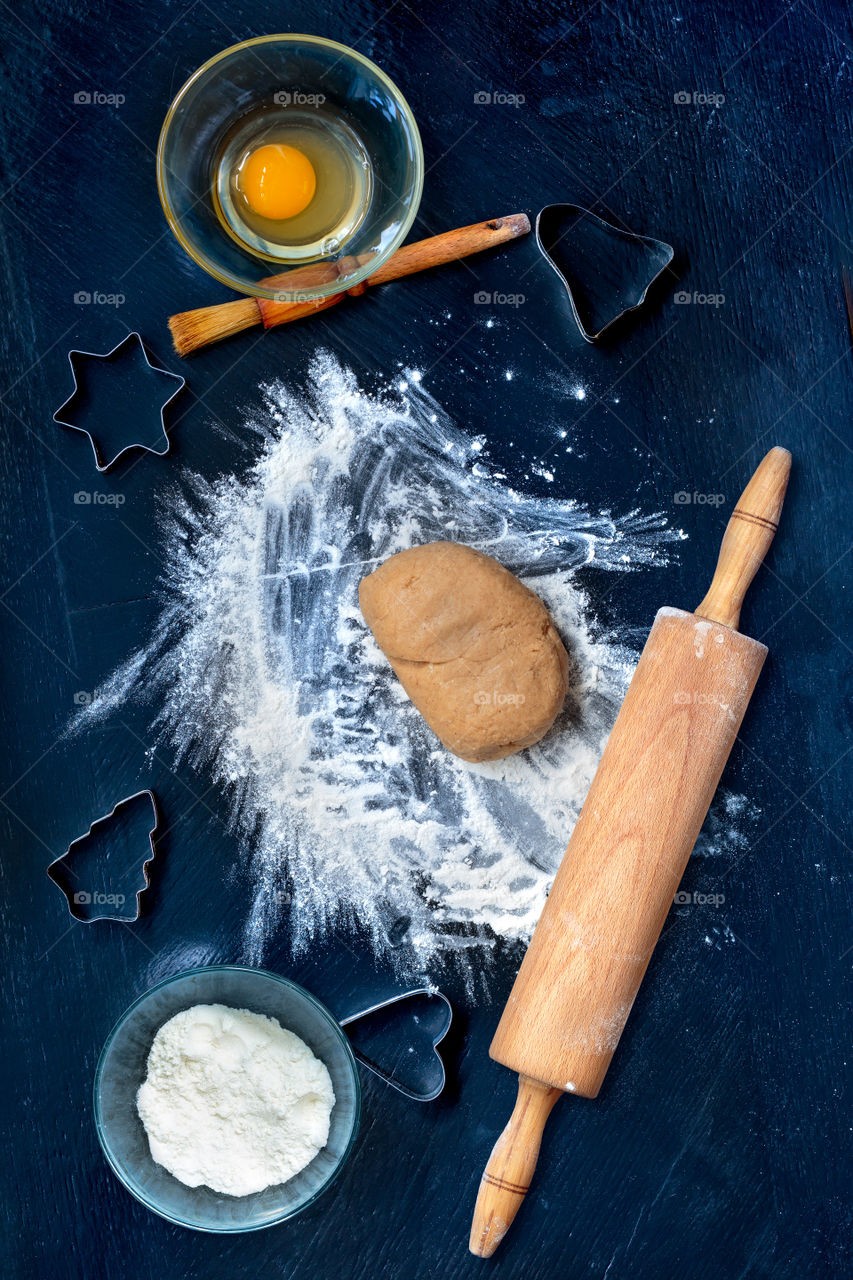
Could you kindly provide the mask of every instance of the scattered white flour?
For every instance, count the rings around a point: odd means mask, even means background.
[[[137,1104],[154,1160],[191,1188],[203,1184],[218,1192],[236,1196],[247,1195],[284,1182],[306,1167],[327,1142],[334,1094],[328,1070],[303,1041],[270,1017],[215,1004],[194,1006],[174,1016],[160,1028],[150,1049],[146,1079],[138,1091]]]
[[[585,796],[635,663],[637,653],[592,629],[577,570],[623,573],[666,562],[666,543],[681,540],[661,516],[593,514],[571,498],[529,497],[507,486],[488,462],[483,439],[460,431],[428,394],[417,372],[405,371],[406,390],[368,396],[331,356],[320,354],[312,365],[306,394],[276,383],[244,426],[255,460],[246,477],[226,476],[212,483],[188,474],[168,500],[162,519],[167,575],[164,612],[154,638],[115,674],[77,723],[80,727],[110,718],[128,699],[157,697],[153,732],[231,796],[233,822],[248,853],[251,887],[245,951],[251,963],[262,962],[267,939],[285,928],[296,952],[330,926],[361,928],[379,952],[393,950],[401,969],[422,968],[440,954],[468,952],[497,938],[528,939]],[[573,691],[554,729],[536,747],[496,764],[467,765],[443,749],[406,698],[362,620],[357,603],[358,580],[392,552],[440,537],[462,541],[494,555],[545,599],[569,648],[574,670]]]

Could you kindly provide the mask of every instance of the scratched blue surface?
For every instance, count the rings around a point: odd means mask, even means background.
[[[852,250],[853,23],[843,3],[577,4],[351,2],[47,3],[2,5],[4,323],[0,340],[4,758],[1,790],[4,1031],[3,1274],[18,1277],[203,1278],[270,1275],[294,1280],[568,1276],[668,1280],[794,1279],[850,1275],[851,843],[850,786],[851,351],[839,275]],[[365,1077],[365,1118],[356,1154],[331,1193],[290,1225],[226,1241],[181,1230],[152,1217],[114,1180],[99,1151],[89,1111],[92,1076],[102,1041],[127,1003],[154,981],[191,963],[238,960],[248,891],[220,797],[204,777],[147,754],[146,718],[133,709],[82,745],[60,737],[78,696],[90,692],[154,625],[161,549],[152,506],[184,462],[211,476],[248,464],[251,444],[213,431],[217,419],[238,435],[242,408],[272,373],[298,382],[317,344],[331,346],[367,384],[405,360],[427,370],[431,390],[514,477],[516,450],[542,451],[558,416],[579,443],[574,455],[553,456],[553,490],[614,511],[663,509],[690,534],[669,568],[586,582],[596,617],[615,634],[640,643],[660,603],[694,606],[703,593],[729,507],[764,450],[776,441],[793,449],[796,463],[781,535],[747,605],[743,627],[772,650],[726,778],[761,811],[747,847],[723,863],[696,859],[684,888],[724,896],[724,904],[674,910],[599,1101],[562,1101],[547,1130],[536,1187],[498,1257],[486,1264],[466,1254],[470,1213],[483,1164],[511,1106],[515,1080],[486,1051],[519,956],[501,955],[488,993],[471,1002],[450,978],[458,1018],[446,1052],[451,1086],[441,1100],[423,1109]],[[408,97],[422,130],[428,168],[419,234],[559,200],[575,201],[676,245],[678,277],[616,341],[590,349],[574,330],[560,285],[528,241],[482,260],[412,279],[301,327],[243,336],[186,364],[189,386],[172,418],[173,454],[96,476],[87,442],[50,420],[71,389],[66,349],[108,350],[128,329],[139,329],[157,360],[175,371],[165,315],[222,298],[167,233],[156,196],[152,153],[166,104],[192,68],[238,38],[278,30],[314,31],[355,45],[390,71]],[[157,790],[167,830],[140,925],[72,924],[44,868],[97,816],[143,785]],[[268,959],[343,1013],[394,986],[355,937],[336,938],[294,964],[284,929]],[[483,346],[477,290],[526,295]],[[546,390],[560,371],[591,389],[583,404]],[[723,493],[722,505],[673,503],[680,492]],[[75,302],[78,294],[123,295],[121,304]],[[74,101],[78,95],[122,95],[121,103]]]

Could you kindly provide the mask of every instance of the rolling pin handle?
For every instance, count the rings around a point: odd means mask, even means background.
[[[510,1121],[495,1144],[480,1183],[469,1242],[470,1252],[479,1257],[490,1257],[502,1241],[525,1197],[537,1163],[544,1126],[555,1103],[563,1091],[520,1074],[517,1099]]]
[[[791,453],[778,445],[768,452],[753,475],[732,513],[725,532],[713,580],[706,596],[695,611],[701,617],[737,630],[744,597],[771,544],[777,529],[791,468]]]

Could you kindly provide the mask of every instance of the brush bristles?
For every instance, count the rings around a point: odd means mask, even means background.
[[[168,322],[175,351],[182,357],[201,347],[215,342],[261,323],[261,317],[256,300],[251,297],[231,302],[197,309],[173,315]]]

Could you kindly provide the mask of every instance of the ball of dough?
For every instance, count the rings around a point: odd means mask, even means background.
[[[568,685],[568,655],[543,602],[495,559],[464,545],[440,541],[396,553],[359,584],[359,601],[363,616],[413,704],[448,749],[465,760],[477,762],[502,758],[536,743],[550,728],[563,704]]]

